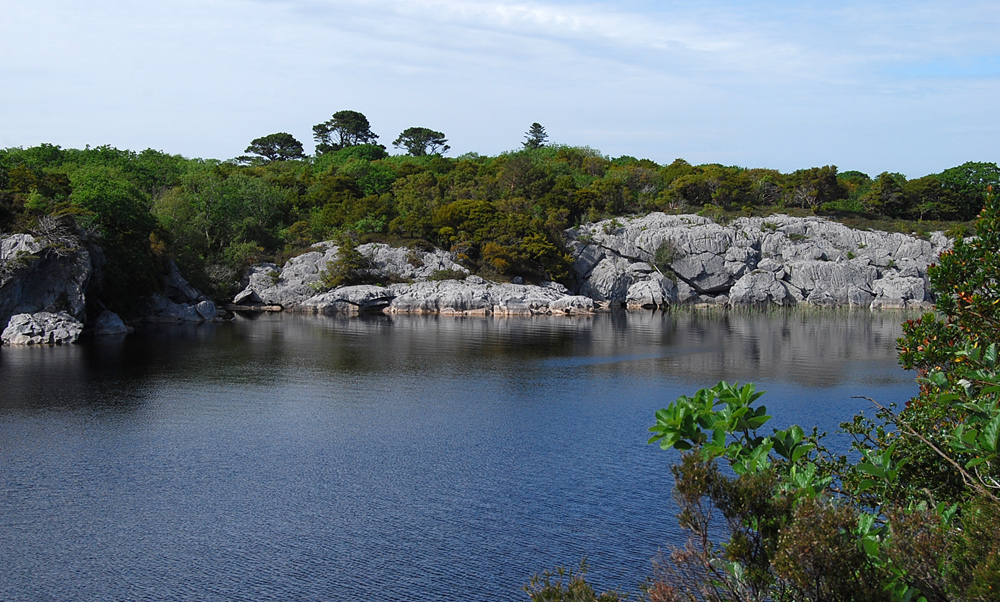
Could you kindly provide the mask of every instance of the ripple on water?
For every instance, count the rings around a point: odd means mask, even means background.
[[[427,317],[340,320],[269,315],[203,329],[181,328],[64,349],[4,349],[0,358],[0,550],[0,599],[9,600],[523,600],[520,588],[532,574],[559,564],[575,566],[586,556],[597,586],[633,588],[650,572],[650,558],[681,537],[673,515],[668,464],[673,456],[644,443],[653,412],[677,396],[724,378],[759,381],[776,421],[793,420],[830,429],[866,404],[850,396],[861,394],[900,402],[915,391],[910,376],[896,368],[894,346],[899,324],[880,315],[709,315],[681,313],[613,315],[579,319],[458,319]]]

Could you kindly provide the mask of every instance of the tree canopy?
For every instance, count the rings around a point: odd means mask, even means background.
[[[279,132],[254,139],[244,152],[251,153],[257,155],[265,161],[284,161],[304,158],[303,145],[289,133]]]
[[[417,157],[447,152],[450,148],[443,133],[423,127],[410,127],[403,131],[393,142],[393,146],[405,149],[409,155]]]
[[[531,123],[531,125],[525,136],[526,139],[523,145],[525,149],[536,149],[544,146],[548,138],[548,136],[543,126],[537,122]]]
[[[371,131],[369,120],[362,113],[351,110],[342,110],[333,114],[331,119],[313,126],[313,130],[317,155],[329,152],[364,144],[375,144],[379,136]]]

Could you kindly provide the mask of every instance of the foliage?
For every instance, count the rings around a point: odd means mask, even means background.
[[[114,182],[127,182],[139,201],[131,204],[140,220],[154,216],[157,253],[175,260],[189,279],[201,289],[223,296],[247,260],[275,260],[349,231],[393,245],[414,242],[454,250],[465,267],[485,277],[531,281],[560,280],[569,285],[570,263],[564,229],[585,223],[652,211],[699,212],[722,221],[746,215],[827,213],[853,227],[925,232],[944,229],[956,234],[971,231],[970,224],[931,220],[950,220],[982,206],[982,190],[995,176],[995,163],[969,163],[910,181],[895,174],[886,181],[831,166],[802,169],[786,175],[774,170],[713,164],[692,165],[680,158],[667,165],[627,156],[608,158],[595,149],[544,143],[491,157],[470,153],[455,159],[438,155],[447,145],[442,133],[415,127],[415,153],[390,156],[377,140],[363,114],[341,110],[319,128],[330,146],[313,158],[300,159],[300,145],[289,136],[258,138],[260,154],[243,164],[185,158],[150,149],[138,153],[107,146],[67,149],[52,144],[0,150],[0,230],[28,231],[44,216],[73,212],[97,215],[70,201],[76,175],[101,170]],[[98,213],[112,209],[93,202]]]
[[[313,130],[317,155],[361,145],[375,145],[378,136],[371,131],[370,124],[367,118],[360,112],[349,110],[342,110],[333,114],[330,120],[313,126]]]
[[[304,158],[303,145],[290,134],[284,132],[280,132],[254,139],[244,152],[258,155],[258,159],[266,162],[275,161],[284,161]]]
[[[598,594],[586,580],[587,564],[583,559],[579,570],[567,572],[564,567],[558,567],[551,571],[546,571],[539,575],[535,574],[523,589],[528,594],[532,602],[617,602],[623,599],[622,595],[614,590]]]
[[[1000,375],[997,371],[1000,307],[1000,205],[990,191],[977,224],[978,238],[957,243],[930,272],[931,284],[938,296],[938,312],[907,323],[899,343],[901,364],[917,370],[921,393],[898,412],[881,406],[874,420],[861,415],[841,427],[854,438],[853,456],[830,454],[815,431],[808,435],[798,425],[766,434],[761,429],[770,419],[753,385],[721,384],[678,399],[657,413],[650,441],[684,453],[674,469],[681,524],[689,533],[689,543],[657,567],[657,579],[649,590],[663,600],[995,600],[1000,582],[1000,496]],[[713,542],[710,533],[715,524],[728,535],[720,545]],[[727,466],[734,476],[727,476],[717,465]]]
[[[531,124],[525,136],[526,139],[523,145],[525,149],[537,149],[545,145],[548,137],[544,127],[540,124],[536,122]]]
[[[118,169],[110,167],[90,166],[76,170],[71,179],[73,190],[69,198],[72,206],[82,211],[78,219],[86,226],[94,228],[107,260],[104,270],[104,291],[106,300],[115,310],[127,312],[139,298],[156,290],[161,267],[150,246],[151,235],[155,232],[157,224],[149,209],[149,198]]]
[[[450,148],[443,133],[423,127],[410,127],[403,131],[393,142],[393,146],[400,148],[405,148],[408,154],[418,157],[447,152]]]
[[[353,237],[346,235],[339,240],[339,246],[336,259],[329,261],[324,271],[320,273],[319,290],[330,290],[342,286],[380,283],[382,279],[378,272],[377,267],[371,258],[358,251]]]

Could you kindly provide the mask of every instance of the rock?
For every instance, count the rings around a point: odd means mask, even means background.
[[[625,303],[630,286],[635,282],[635,275],[631,268],[632,262],[622,257],[607,256],[596,265],[580,289],[580,293],[597,301],[608,301],[619,305]]]
[[[650,309],[663,307],[677,304],[677,286],[670,280],[656,273],[651,279],[638,282],[629,287],[626,298],[626,307],[634,309],[645,308]]]
[[[397,294],[385,311],[392,313],[490,314],[501,315],[530,315],[551,313],[550,304],[566,296],[563,287],[488,283],[478,284],[467,281],[446,280],[435,282],[420,282],[407,285],[393,285],[389,288]]]
[[[316,303],[305,304],[309,300],[317,295],[322,273],[326,270],[329,262],[338,259],[339,248],[332,240],[313,245],[311,251],[290,259],[280,270],[274,264],[260,264],[253,266],[244,279],[244,289],[234,297],[234,304],[253,305],[278,305],[290,310],[302,306],[303,311],[318,311]],[[469,274],[468,270],[453,261],[452,254],[441,250],[425,251],[402,247],[394,247],[381,243],[367,243],[357,247],[358,252],[372,260],[376,276],[387,281],[400,280],[426,280],[443,271],[456,274]]]
[[[465,281],[446,280],[435,282],[421,282],[410,285],[394,285],[389,288],[398,293],[386,310],[391,313],[485,313],[493,308],[493,302],[488,292],[489,284],[482,284]]]
[[[119,335],[128,333],[128,329],[121,319],[116,313],[105,310],[98,317],[94,323],[93,330],[93,334],[98,336],[113,335]]]
[[[174,302],[182,304],[194,304],[207,298],[202,293],[188,283],[181,274],[177,266],[173,261],[169,261],[169,269],[167,275],[162,278],[163,293],[165,297]]]
[[[74,233],[60,231],[58,240],[50,243],[48,239],[27,234],[18,234],[0,239],[0,323],[6,323],[14,314],[64,311],[78,320],[84,320],[86,315],[86,294],[94,269],[93,260],[90,251]]]
[[[589,314],[594,312],[595,308],[595,304],[594,300],[588,297],[580,295],[566,295],[549,303],[549,308],[552,313],[559,314]]]
[[[676,303],[756,305],[763,302],[785,304],[800,302],[820,306],[857,306],[866,300],[886,307],[899,303],[928,303],[930,299],[918,300],[921,291],[883,290],[878,302],[873,282],[889,277],[926,279],[927,266],[936,261],[938,254],[952,243],[938,232],[929,241],[904,234],[857,230],[819,217],[795,217],[776,215],[765,218],[741,218],[724,227],[700,216],[672,216],[654,213],[642,217],[622,218],[580,226],[566,231],[578,284],[576,292],[612,304],[623,301],[631,307],[652,306],[657,276],[648,267],[662,248],[660,268],[676,276]],[[747,279],[755,271],[769,273],[772,277],[755,275]]]
[[[347,313],[351,314],[371,312],[381,312],[388,307],[395,295],[389,288],[370,285],[359,285],[338,288],[310,298],[300,305],[303,310],[326,315]]]
[[[871,284],[879,275],[878,269],[864,261],[846,261],[836,262],[809,260],[789,262],[786,268],[789,272],[787,279],[789,283],[800,291],[802,296],[807,302],[815,305],[832,307],[849,305],[848,292],[851,287],[860,288],[870,288]]]
[[[215,304],[210,300],[206,299],[196,304],[194,308],[197,313],[201,318],[201,319],[206,321],[214,319],[217,315],[217,310]]]
[[[66,312],[53,313],[49,312],[38,312],[34,314],[18,314],[11,317],[0,338],[5,345],[32,345],[41,344],[56,345],[75,343],[83,329],[83,324]]]
[[[734,306],[749,306],[762,307],[772,305],[786,306],[795,304],[795,299],[790,293],[786,283],[776,278],[774,272],[764,271],[755,271],[740,278],[730,290],[729,303]]]
[[[891,275],[884,278],[876,280],[872,283],[872,292],[875,298],[871,303],[871,307],[876,309],[883,308],[895,308],[918,307],[929,305],[929,301],[927,297],[926,284],[923,278]]]

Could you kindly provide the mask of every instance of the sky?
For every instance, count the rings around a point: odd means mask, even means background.
[[[252,138],[288,131],[313,151],[312,126],[345,109],[363,112],[389,151],[396,136],[409,126],[428,127],[448,136],[451,157],[471,152],[490,155],[519,148],[532,122],[543,124],[551,142],[592,147],[611,157],[629,155],[668,164],[671,160],[792,170],[826,164],[876,174],[887,171],[918,177],[970,161],[1000,162],[1000,2],[714,0],[690,1],[307,0],[30,0],[0,0],[0,147],[29,146],[45,142],[72,148],[105,144],[136,150],[152,148],[189,157],[228,159],[242,154]]]

